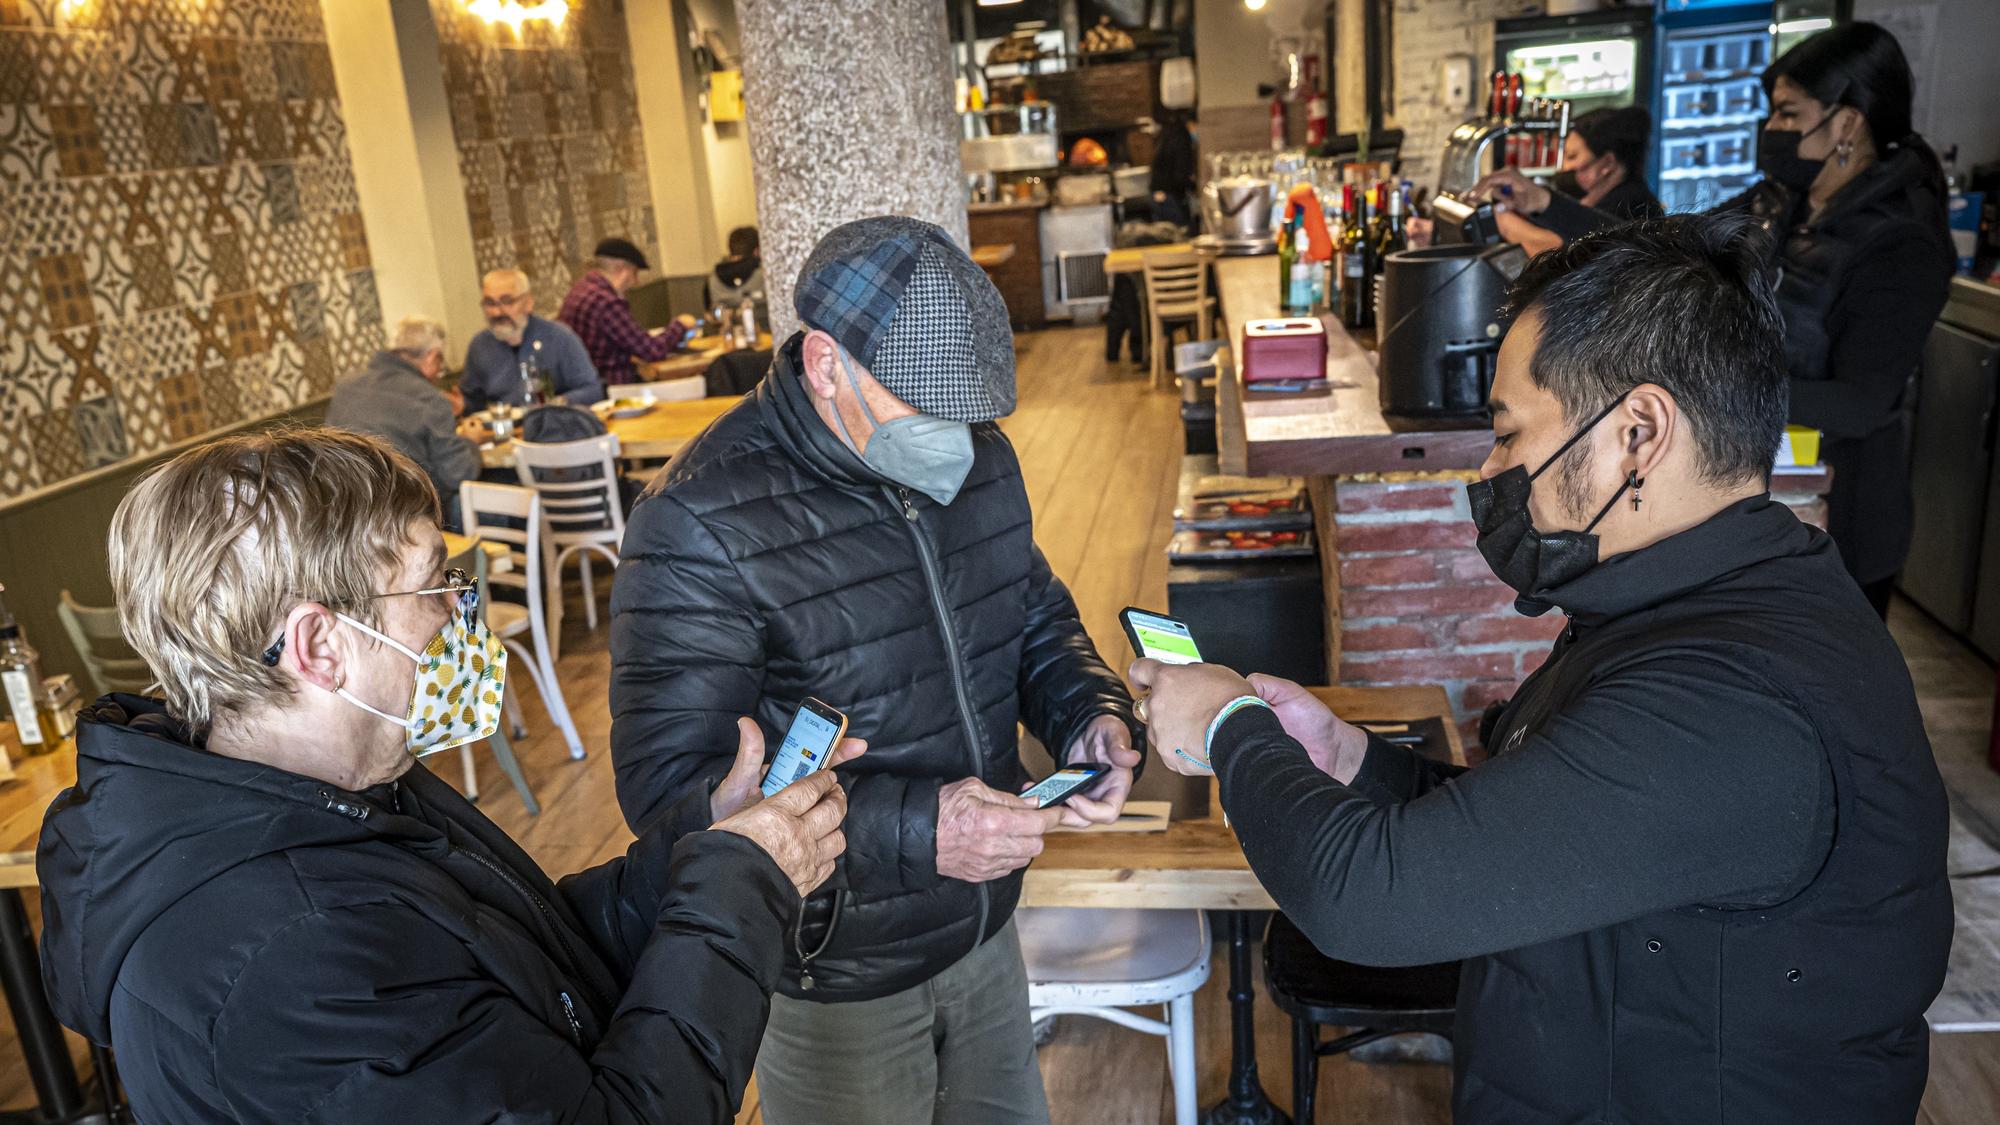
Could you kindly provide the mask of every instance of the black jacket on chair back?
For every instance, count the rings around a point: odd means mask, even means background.
[[[935,838],[939,788],[951,780],[975,776],[997,789],[1016,792],[1028,778],[1017,749],[1017,721],[1059,756],[1094,716],[1112,714],[1132,725],[1128,692],[1095,652],[1069,594],[1033,542],[1028,500],[1012,445],[994,423],[973,426],[976,460],[954,503],[943,507],[870,471],[819,418],[798,372],[800,336],[792,337],[757,390],[675,457],[637,503],[625,538],[612,599],[612,741],[619,800],[630,823],[642,826],[685,792],[725,773],[734,758],[737,716],[754,716],[774,751],[803,697],[813,696],[846,713],[870,751],[841,773],[850,798],[845,853],[832,879],[811,897],[780,989],[819,1000],[858,1000],[886,995],[928,980],[1005,925],[1019,897],[1020,875],[975,885],[938,875]]]
[[[64,1024],[113,1049],[137,1119],[148,1123],[393,1122],[730,1123],[746,1087],[799,896],[772,859],[743,836],[708,830],[707,794],[694,794],[621,857],[553,884],[524,852],[447,785],[419,765],[394,782],[356,794],[301,775],[210,753],[154,701],[118,694],[95,703],[79,726],[77,784],[58,797],[46,817],[37,854],[44,912],[42,965],[54,1011]]]

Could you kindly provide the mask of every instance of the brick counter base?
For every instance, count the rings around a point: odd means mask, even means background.
[[[1478,717],[1489,703],[1509,698],[1522,678],[1541,665],[1566,620],[1559,610],[1531,619],[1513,610],[1514,591],[1495,579],[1477,550],[1464,487],[1474,473],[1393,474],[1382,478],[1318,478],[1312,481],[1327,595],[1330,682],[1361,685],[1441,684],[1448,690],[1471,760],[1484,757],[1477,738]],[[1783,497],[1803,519],[1824,526],[1824,505],[1816,496]]]

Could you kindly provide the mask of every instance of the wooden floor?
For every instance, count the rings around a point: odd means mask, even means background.
[[[1114,614],[1125,605],[1165,605],[1165,543],[1179,452],[1178,404],[1173,394],[1149,391],[1143,371],[1103,361],[1101,330],[1060,329],[1019,337],[1020,406],[1004,426],[1020,451],[1043,549],[1076,596],[1085,623],[1106,658],[1122,663],[1126,647]],[[593,635],[575,610],[567,615],[561,669],[567,697],[590,757],[571,763],[525,687],[531,734],[518,749],[545,812],[532,818],[486,756],[481,761],[482,808],[555,875],[578,870],[619,852],[630,838],[616,809],[608,751],[607,664],[603,628]],[[1987,838],[2000,843],[2000,779],[1982,764],[1994,682],[1992,669],[1908,607],[1899,605],[1893,624],[1911,664],[1931,734],[1961,817]],[[1171,1119],[1163,1042],[1103,1023],[1071,1017],[1040,1056],[1056,1125],[1149,1125]],[[1327,1060],[1320,1079],[1320,1122],[1428,1123],[1448,1121],[1449,1073],[1443,1066]],[[1987,1125],[2000,1119],[2000,1035],[1934,1035],[1931,1083],[1920,1120],[1928,1125]],[[1208,1105],[1223,1093],[1228,1054],[1222,959],[1218,956],[1214,978],[1197,999],[1201,1102]],[[1259,1004],[1258,1057],[1272,1099],[1289,1108],[1288,1029],[1268,1002]],[[0,1106],[22,1106],[32,1101],[14,1044],[0,1041]],[[1153,770],[1143,783],[1150,795],[1166,795],[1175,783],[1168,771]],[[739,1125],[761,1122],[752,1089]],[[446,760],[440,771],[456,781],[457,761]]]

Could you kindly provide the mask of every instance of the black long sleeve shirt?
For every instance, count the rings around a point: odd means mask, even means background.
[[[1832,784],[1824,756],[1804,717],[1750,684],[1720,679],[1720,667],[1701,659],[1662,660],[1605,683],[1540,734],[1475,770],[1436,762],[1374,738],[1354,783],[1344,786],[1319,770],[1268,710],[1244,708],[1221,725],[1213,751],[1223,802],[1254,871],[1285,913],[1328,955],[1369,964],[1420,964],[1487,954],[1580,932],[1693,902],[1760,906],[1787,899],[1816,872],[1832,835]]]

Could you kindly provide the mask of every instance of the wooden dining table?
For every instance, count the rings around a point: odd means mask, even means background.
[[[1202,1114],[1205,1125],[1246,1125],[1279,1120],[1258,1078],[1254,1047],[1253,915],[1278,908],[1249,866],[1235,834],[1217,811],[1206,817],[1173,821],[1164,832],[1056,832],[1045,837],[1044,850],[1024,875],[1022,906],[1146,909],[1200,909],[1220,912],[1229,945],[1229,998],[1231,1013],[1231,1065],[1227,1096]],[[1465,764],[1464,748],[1445,689],[1437,685],[1311,687],[1310,691],[1348,721],[1405,722],[1442,717],[1448,758],[1456,764]]]
[[[659,361],[640,362],[635,365],[642,379],[649,382],[663,382],[700,375],[718,358],[738,349],[720,335],[692,337],[687,340],[683,351]],[[774,342],[769,332],[759,332],[755,350],[769,350]],[[615,395],[617,387],[607,388]]]
[[[609,417],[603,419],[610,433],[619,438],[621,458],[663,460],[670,458],[720,416],[741,401],[741,396],[718,396],[680,401],[656,401],[650,411],[636,417],[623,418]],[[511,441],[481,446],[482,465],[490,469],[506,469],[513,465],[512,445]]]
[[[75,783],[76,761],[73,740],[65,739],[48,753],[25,757],[13,723],[0,721],[0,745],[13,765],[13,776],[0,784],[0,979],[38,1104],[32,1120],[56,1123],[83,1122],[102,1109],[100,1097],[82,1091],[63,1031],[53,1014],[42,978],[36,935],[27,912],[23,889],[39,887],[35,850],[46,810],[57,794]]]

